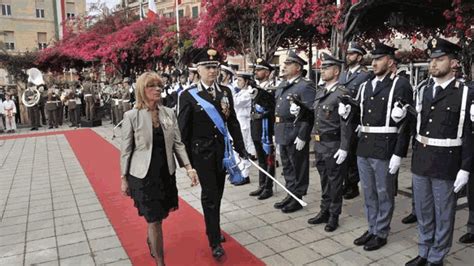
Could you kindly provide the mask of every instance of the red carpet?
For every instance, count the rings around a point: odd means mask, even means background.
[[[127,197],[123,197],[120,192],[120,174],[119,151],[107,141],[90,129],[60,132],[67,138],[98,197],[123,246],[134,265],[154,265],[153,261],[150,256],[146,244],[146,223],[143,217],[139,217],[131,199]],[[203,216],[197,211],[180,198],[179,210],[172,212],[164,222],[165,261],[167,265],[218,265],[222,264],[229,265],[263,265],[265,264],[228,235],[226,234],[227,241],[223,245],[226,252],[225,258],[219,264],[212,257],[205,233],[205,229]]]

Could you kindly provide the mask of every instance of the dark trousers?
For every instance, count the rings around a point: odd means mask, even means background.
[[[48,116],[48,123],[50,127],[57,127],[58,125],[58,109],[53,109],[55,110],[47,110]]]
[[[198,174],[201,187],[201,202],[203,209],[206,228],[206,232],[210,247],[220,244],[221,229],[220,228],[220,210],[222,197],[223,195],[226,173],[222,166],[222,162],[224,147],[217,147],[221,145],[213,145],[216,147],[210,147],[203,152],[203,150],[193,149],[192,156],[193,165]]]
[[[351,142],[349,150],[347,160],[346,158],[347,164],[347,170],[343,177],[344,181],[343,184],[344,190],[351,189],[349,188],[357,187],[360,180],[357,162],[357,148],[358,138],[357,136],[353,136],[351,140]]]
[[[58,103],[57,114],[57,123],[58,125],[62,125],[63,124],[64,110],[64,106],[62,102],[60,102]]]
[[[77,112],[76,109],[77,107],[73,109],[69,109],[68,107],[68,113],[69,121],[71,122],[72,126],[78,126],[79,120],[80,111],[78,110]]]
[[[44,103],[38,106],[39,112],[39,116],[40,114],[41,119],[40,119],[42,124],[45,125],[47,124],[46,120],[45,107]]]
[[[36,106],[28,107],[28,114],[32,128],[36,128],[40,126],[40,111],[37,104]]]
[[[258,162],[260,167],[266,170],[270,175],[275,176],[275,162],[273,161],[272,165],[268,164],[268,156],[265,152],[261,141],[253,141],[256,150]],[[260,172],[259,173],[259,187],[264,189],[271,190],[272,190],[273,186],[273,180],[265,175],[264,173]]]
[[[468,183],[468,189],[467,193],[468,203],[469,213],[467,225],[467,229],[468,233],[474,234],[474,175],[471,174]]]
[[[330,213],[331,216],[339,216],[341,213],[343,197],[342,188],[343,178],[347,171],[347,163],[343,162],[342,164],[338,165],[333,157],[336,151],[336,149],[333,153],[323,154],[316,154],[316,167],[319,173],[320,177],[322,194],[322,198],[320,208],[321,208],[321,212]]]
[[[285,185],[287,189],[297,196],[301,197],[306,195],[309,184],[309,143],[307,143],[301,151],[296,151],[296,144],[284,145],[280,145],[280,154],[282,162],[283,168],[283,173],[285,180],[286,184]]]
[[[95,114],[94,97],[92,96],[87,96],[85,97],[86,107],[85,105],[86,111],[86,119],[88,120],[92,120],[95,118]]]

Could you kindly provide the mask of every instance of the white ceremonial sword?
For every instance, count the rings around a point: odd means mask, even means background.
[[[307,203],[297,197],[291,192],[283,185],[266,171],[257,164],[251,160],[249,159],[248,161],[260,171],[270,178],[281,187],[291,196],[300,204],[303,206],[307,206]]]

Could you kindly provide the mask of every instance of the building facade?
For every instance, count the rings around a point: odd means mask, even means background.
[[[2,50],[9,53],[18,54],[30,51],[41,50],[45,48],[54,40],[62,39],[63,33],[63,22],[86,13],[86,0],[0,0],[0,43]],[[0,85],[7,85],[12,83],[7,74],[6,71],[0,70]]]
[[[201,11],[201,0],[179,0],[178,13],[178,17],[185,17],[198,18]],[[140,5],[143,9],[145,14],[147,13],[148,9],[148,0],[121,0],[121,4],[118,4],[117,9],[121,10],[126,10],[132,14],[136,15],[140,15]],[[176,0],[155,0],[156,5],[157,9],[157,13],[166,17],[176,17]]]

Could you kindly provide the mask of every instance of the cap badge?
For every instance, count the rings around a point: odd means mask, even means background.
[[[217,55],[217,51],[213,49],[209,49],[207,52],[208,56],[209,54],[209,59],[211,60],[215,59],[213,57]]]
[[[433,48],[436,48],[437,42],[436,38],[435,40],[434,38],[431,43]]]

